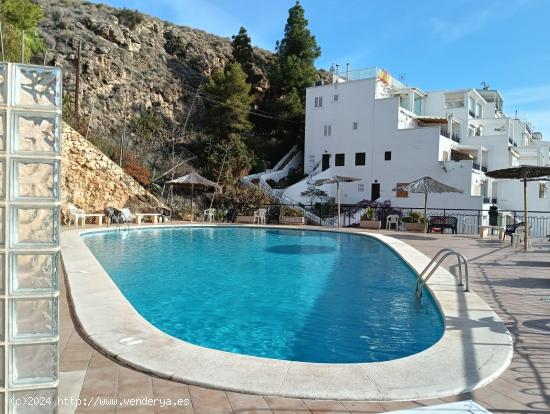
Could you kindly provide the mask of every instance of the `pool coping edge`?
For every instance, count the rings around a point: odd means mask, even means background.
[[[113,230],[102,228],[66,230],[61,233],[62,263],[73,313],[81,331],[92,344],[107,356],[128,366],[155,376],[190,384],[229,391],[297,398],[382,401],[422,399],[444,397],[470,391],[486,384],[498,377],[510,365],[513,349],[511,336],[495,312],[474,292],[464,293],[456,283],[454,276],[442,267],[435,272],[428,286],[445,322],[445,330],[441,339],[423,352],[391,361],[357,364],[323,364],[276,360],[229,353],[193,345],[168,335],[146,321],[130,304],[85,244],[80,235]],[[237,225],[240,227],[279,228],[290,230],[322,231],[352,233],[378,239],[389,247],[416,272],[420,273],[429,260],[426,256],[403,241],[385,235],[348,229],[330,229],[307,226],[269,226]],[[226,225],[197,223],[193,224],[148,225],[132,226],[132,230],[177,227],[214,227]],[[104,312],[98,312],[98,303],[102,303]]]

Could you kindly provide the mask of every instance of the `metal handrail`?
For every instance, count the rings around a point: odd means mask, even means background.
[[[436,270],[446,258],[453,255],[457,257],[457,260],[459,272],[459,281],[458,286],[464,286],[464,291],[469,292],[469,275],[467,259],[461,253],[449,248],[444,248],[437,252],[425,268],[418,276],[416,287],[416,294],[417,298],[422,298],[422,289]],[[462,263],[464,266],[464,278],[463,280]],[[423,277],[428,271],[432,267],[432,268],[427,275]],[[436,264],[435,262],[439,257],[439,259]],[[433,267],[432,266],[435,263]]]

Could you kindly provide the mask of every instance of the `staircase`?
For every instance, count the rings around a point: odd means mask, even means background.
[[[259,187],[274,201],[281,204],[286,205],[301,212],[308,221],[314,224],[330,227],[337,227],[337,216],[328,218],[322,218],[317,215],[303,206],[303,204],[291,198],[284,194],[285,190],[274,189],[268,184],[268,180],[279,181],[287,176],[289,171],[299,165],[303,156],[301,151],[299,151],[297,146],[294,146],[272,169],[267,171],[242,177],[240,181],[245,185],[249,187]],[[301,181],[293,185],[310,185],[314,177],[323,172],[320,167],[320,162],[315,167],[313,172]],[[352,215],[347,224],[354,224],[359,222],[362,212],[361,210]],[[340,222],[344,224],[349,215],[341,213]],[[253,184],[256,179],[258,184]]]

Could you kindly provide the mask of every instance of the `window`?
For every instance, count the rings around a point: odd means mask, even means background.
[[[325,125],[324,128],[324,136],[331,136],[331,125]]]
[[[341,153],[339,154],[335,154],[335,166],[344,166],[345,164],[345,154]]]
[[[314,105],[317,109],[318,108],[322,107],[323,100],[322,97],[315,97],[315,101]]]
[[[364,152],[360,152],[355,154],[355,165],[358,166],[364,166],[366,163],[366,153]]]
[[[336,102],[339,100],[339,96],[338,94],[334,94],[333,101]]]
[[[546,189],[547,191],[546,183],[544,182],[539,182],[539,198],[546,198]]]
[[[392,157],[391,151],[386,151],[384,157],[385,161],[387,161],[391,160],[391,156]]]
[[[482,105],[479,103],[477,103],[476,106],[476,118],[482,118]]]
[[[358,184],[358,192],[364,192],[364,184]]]
[[[353,129],[356,130],[358,129],[358,122],[356,121],[354,122],[353,123]]]
[[[396,193],[396,197],[401,198],[408,198],[408,193],[407,191],[397,190]],[[397,183],[396,186],[396,188],[403,187],[407,185],[409,183]]]

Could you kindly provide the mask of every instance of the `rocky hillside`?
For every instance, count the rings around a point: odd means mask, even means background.
[[[230,39],[220,37],[195,29],[175,25],[147,15],[130,16],[122,14],[120,10],[109,6],[78,0],[35,0],[43,9],[45,15],[39,29],[49,49],[46,59],[49,64],[61,67],[64,71],[64,87],[66,92],[73,92],[75,83],[75,61],[78,44],[82,40],[82,112],[85,118],[93,111],[91,127],[95,134],[115,135],[121,132],[125,102],[129,102],[128,110],[131,115],[153,107],[169,119],[181,121],[192,98],[189,88],[193,88],[215,68],[223,66],[231,55]],[[266,69],[270,53],[256,48],[255,53],[257,70],[264,80],[260,84],[260,89],[266,87]]]
[[[109,206],[117,208],[131,207],[134,212],[138,211],[145,212],[153,210],[162,205],[160,201],[137,183],[133,178],[128,175],[115,163],[69,126],[64,124],[62,130],[62,177],[61,181],[62,213],[66,219],[67,204],[72,203],[88,212],[102,212],[105,207]]]

